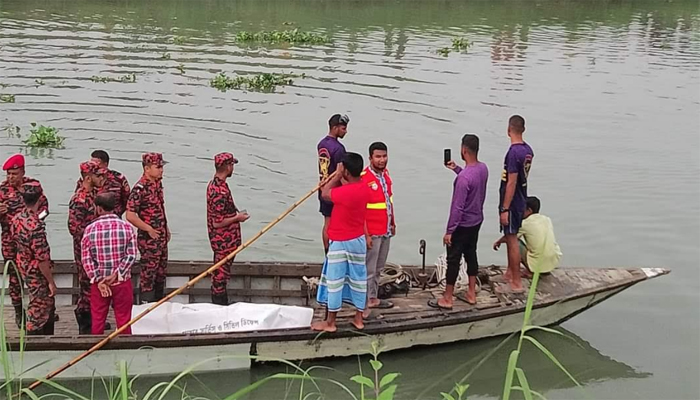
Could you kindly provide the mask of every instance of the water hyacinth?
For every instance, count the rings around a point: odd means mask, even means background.
[[[36,123],[32,122],[31,125],[33,129],[30,129],[30,134],[27,139],[22,141],[29,147],[52,148],[63,148],[63,142],[66,138],[58,134],[59,130],[53,127],[49,127],[41,125],[37,127]]]
[[[15,95],[9,94],[0,94],[0,102],[10,103],[14,103],[15,101]]]
[[[328,36],[307,32],[301,31],[297,28],[292,30],[274,31],[264,31],[255,33],[244,31],[238,32],[236,35],[236,42],[248,43],[253,42],[274,44],[279,43],[306,44],[326,44],[331,42]]]
[[[124,75],[119,78],[93,76],[89,79],[93,82],[100,83],[114,82],[129,83],[136,83],[136,75],[133,73],[130,74]]]
[[[273,92],[277,86],[285,86],[293,84],[292,77],[304,77],[305,75],[280,74],[276,73],[262,73],[251,76],[242,76],[230,77],[225,74],[225,72],[221,72],[210,80],[210,86],[224,92],[229,89],[239,89],[252,91],[269,92]]]

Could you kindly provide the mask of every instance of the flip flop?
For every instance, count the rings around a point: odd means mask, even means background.
[[[394,307],[394,305],[392,302],[382,299],[380,299],[380,303],[377,305],[369,308],[378,309],[389,309]]]
[[[452,310],[452,307],[444,307],[439,305],[438,300],[439,299],[430,299],[427,303],[428,306],[434,308],[444,310]]]
[[[455,295],[456,298],[466,303],[471,305],[475,305],[476,303],[477,302],[472,302],[468,301],[468,300],[465,293],[463,292]]]

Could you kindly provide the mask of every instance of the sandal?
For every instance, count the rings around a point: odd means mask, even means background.
[[[378,309],[389,309],[394,307],[394,304],[391,302],[384,299],[380,299],[380,303],[377,305],[369,308]]]
[[[443,310],[452,310],[452,307],[444,307],[440,305],[439,304],[438,299],[430,299],[427,303],[427,304],[429,307]]]
[[[467,299],[466,294],[465,292],[460,292],[462,293],[455,294],[455,297],[460,300],[466,303],[471,305],[475,305],[476,304],[476,300],[475,302],[471,302]]]

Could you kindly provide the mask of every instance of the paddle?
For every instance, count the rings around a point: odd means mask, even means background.
[[[253,243],[274,226],[288,215],[318,190],[336,174],[334,172],[285,211],[242,245],[218,262],[185,284],[150,306],[145,310],[96,344],[91,348],[54,371],[45,376],[44,380],[38,380],[31,384],[27,389],[32,390],[41,385],[45,380],[49,380],[71,367],[98,350],[129,327],[138,321],[158,307],[182,292],[191,287],[200,280],[219,268],[225,264],[243,250]]]

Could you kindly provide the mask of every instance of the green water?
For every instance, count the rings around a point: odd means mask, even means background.
[[[393,241],[390,261],[419,264],[418,240],[427,239],[429,263],[440,254],[453,176],[441,166],[443,147],[457,150],[462,133],[473,132],[481,136],[481,157],[491,169],[486,220],[482,228],[479,257],[482,264],[505,262],[505,254],[489,250],[498,233],[496,217],[498,174],[508,143],[504,125],[510,114],[521,113],[527,120],[526,138],[536,151],[529,190],[543,200],[542,212],[553,219],[566,266],[666,266],[674,271],[669,276],[641,284],[563,324],[581,345],[546,336],[540,338],[585,385],[585,393],[568,382],[563,374],[534,351],[526,351],[524,365],[534,389],[552,398],[641,399],[700,399],[699,286],[700,198],[700,9],[696,1],[322,1],[37,1],[1,0],[0,5],[0,85],[0,93],[16,95],[16,103],[0,103],[0,127],[15,123],[26,133],[32,121],[59,127],[67,137],[64,150],[26,151],[18,138],[1,137],[2,157],[20,150],[28,153],[28,174],[42,180],[52,206],[48,224],[53,257],[71,258],[71,243],[66,227],[67,207],[79,165],[95,147],[109,150],[114,166],[135,182],[140,173],[140,153],[145,150],[161,151],[169,161],[164,182],[173,238],[170,249],[173,259],[210,259],[206,233],[204,191],[212,173],[211,156],[221,150],[233,151],[240,160],[232,186],[238,205],[252,213],[243,235],[250,237],[316,183],[315,144],[325,134],[327,117],[335,112],[348,113],[352,120],[345,142],[347,149],[364,153],[371,141],[384,140],[389,147],[391,172],[395,182],[398,235]],[[435,399],[471,369],[470,360],[499,343],[499,339],[388,354],[383,357],[387,371],[401,372],[399,399]],[[321,261],[320,218],[313,198],[242,255],[239,259]],[[220,70],[228,73],[277,72],[306,73],[306,77],[275,93],[218,92],[207,83]],[[326,46],[250,47],[233,41],[239,30],[286,29],[291,26],[329,35],[334,43]],[[478,368],[469,380],[474,398],[497,398],[501,392],[508,347]],[[250,371],[201,375],[203,384],[223,394],[280,369],[271,365]],[[434,50],[450,45],[452,37],[466,37],[474,44],[467,53],[441,57]],[[335,377],[356,373],[357,359],[323,362],[336,369]],[[116,77],[135,72],[137,84],[91,82],[92,75]],[[275,399],[285,397],[282,383],[261,389],[250,398]],[[205,394],[196,380],[187,388]]]

